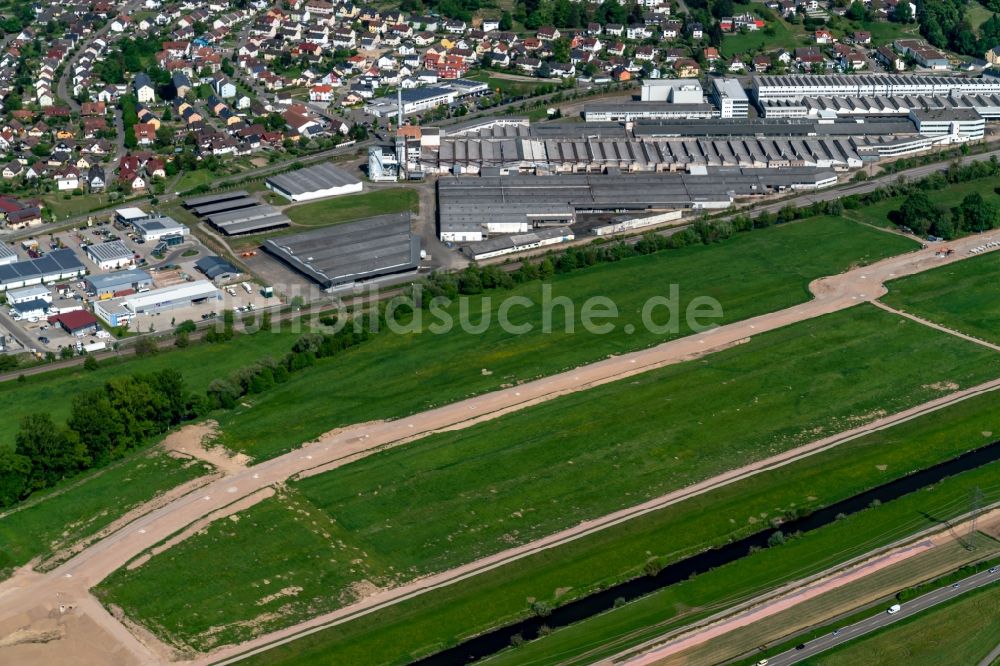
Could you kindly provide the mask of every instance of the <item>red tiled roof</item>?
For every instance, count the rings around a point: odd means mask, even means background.
[[[53,324],[58,323],[71,332],[83,329],[98,324],[97,320],[95,316],[86,310],[77,310],[48,317],[48,323]]]

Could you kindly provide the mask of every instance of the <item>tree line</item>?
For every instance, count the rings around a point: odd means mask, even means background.
[[[72,401],[71,414],[65,425],[57,425],[48,413],[35,413],[23,417],[12,449],[8,447],[0,449],[0,506],[9,506],[34,492],[51,486],[66,478],[119,457],[141,445],[150,437],[163,433],[179,423],[204,415],[209,401],[187,390],[182,375],[176,369],[166,369],[151,374],[119,376],[108,380],[102,387],[77,394]]]
[[[965,196],[960,204],[948,209],[933,202],[933,193],[955,184],[1000,176],[1000,162],[994,157],[989,160],[962,165],[952,164],[946,171],[932,174],[917,181],[909,182],[903,179],[889,186],[858,197],[846,197],[842,203],[848,208],[856,208],[876,203],[887,198],[905,197],[900,207],[889,214],[889,220],[919,236],[933,235],[949,240],[961,235],[995,229],[1000,223],[1000,210],[994,205],[986,201],[980,193],[974,192]]]
[[[929,43],[939,48],[948,49],[964,55],[979,57],[987,50],[996,46],[1000,40],[1000,20],[994,15],[977,28],[971,24],[966,15],[967,0],[921,0],[918,4],[917,19],[921,33]],[[985,0],[982,4],[993,12],[1000,7],[1000,0]]]
[[[311,332],[300,336],[281,360],[265,358],[212,381],[203,395],[189,393],[179,372],[171,368],[147,375],[130,375],[109,379],[101,388],[79,394],[73,400],[71,414],[65,425],[59,427],[46,412],[24,417],[13,448],[0,448],[0,506],[9,506],[40,489],[121,456],[182,422],[202,417],[213,409],[232,409],[246,395],[259,394],[289,380],[291,375],[372,338],[387,326],[384,304],[371,313],[322,317],[319,322],[333,332]],[[668,236],[649,232],[632,244],[620,239],[595,243],[548,254],[537,260],[525,259],[516,270],[504,270],[501,266],[472,264],[461,272],[435,272],[421,282],[421,299],[412,286],[408,292],[418,306],[427,307],[433,296],[475,295],[490,289],[505,289],[596,265],[696,245],[722,242],[737,234],[818,215],[841,215],[845,209],[861,208],[892,197],[907,196],[902,208],[920,210],[925,221],[932,218],[920,198],[947,185],[1000,176],[1000,162],[993,158],[966,165],[952,164],[947,170],[910,183],[904,179],[867,193],[797,207],[789,205],[774,213],[764,211],[753,217],[744,212],[726,220],[700,220]],[[951,211],[954,232],[995,228],[1000,211],[973,192]],[[220,342],[232,336],[233,319],[229,313],[218,336]],[[184,321],[177,329],[178,336],[188,333],[191,325]],[[933,218],[926,230],[942,231]],[[923,227],[909,219],[914,232]]]
[[[311,332],[300,336],[281,360],[265,358],[233,371],[228,377],[214,379],[203,395],[189,391],[180,372],[171,368],[148,374],[125,375],[108,380],[102,387],[77,394],[72,401],[71,414],[64,425],[56,424],[49,413],[35,413],[23,417],[13,447],[0,447],[0,507],[6,507],[25,499],[34,492],[121,457],[179,424],[203,417],[213,410],[234,408],[243,396],[262,393],[288,380],[292,373],[311,367],[318,359],[327,358],[367,340],[386,325],[384,307],[375,313],[346,321],[339,327],[337,317],[324,317],[319,321],[337,332]],[[232,336],[231,321],[223,327],[222,340]],[[178,335],[187,334],[190,327],[182,323],[178,328]]]

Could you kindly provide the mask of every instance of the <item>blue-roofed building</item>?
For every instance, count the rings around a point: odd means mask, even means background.
[[[11,311],[15,319],[20,320],[40,318],[46,315],[51,303],[41,299],[32,299],[34,300],[16,303],[11,306]]]
[[[108,298],[118,293],[130,290],[137,291],[149,288],[154,284],[150,274],[143,270],[135,269],[96,275],[89,275],[84,281],[87,292],[98,298]]]
[[[0,265],[0,291],[38,284],[49,283],[81,276],[86,273],[86,267],[72,249],[59,249],[37,259],[24,260],[5,265]]]
[[[135,75],[133,83],[133,89],[138,102],[143,103],[150,103],[155,101],[155,87],[151,79],[147,74],[141,72]]]
[[[220,279],[227,280],[231,279],[239,275],[240,271],[229,262],[222,258],[217,256],[208,256],[202,258],[195,262],[195,267],[207,277],[212,280]]]

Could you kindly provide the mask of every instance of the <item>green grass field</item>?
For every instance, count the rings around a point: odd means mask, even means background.
[[[74,368],[25,377],[25,382],[8,381],[0,384],[0,401],[4,406],[4,413],[0,423],[0,446],[12,446],[22,417],[33,412],[47,411],[57,423],[69,417],[72,396],[77,393],[99,387],[110,378],[126,374],[138,374],[154,372],[166,368],[178,368],[192,391],[204,391],[211,380],[266,356],[280,357],[287,352],[298,335],[286,332],[262,332],[255,335],[239,335],[225,344],[198,343],[184,349],[170,349],[153,356],[138,358],[132,355],[121,358],[103,361],[98,370],[88,371],[79,366]]]
[[[278,454],[342,425],[376,419],[398,417],[510,384],[558,372],[616,354],[646,347],[691,333],[683,317],[675,334],[653,334],[641,325],[639,314],[649,296],[670,294],[670,285],[678,285],[681,308],[700,295],[714,298],[723,306],[722,324],[784,308],[810,299],[807,285],[811,280],[919,247],[912,241],[837,218],[818,218],[739,235],[720,245],[691,247],[592,267],[552,278],[552,297],[608,296],[616,303],[622,318],[609,334],[565,333],[563,308],[554,308],[552,333],[541,332],[542,286],[538,281],[522,285],[514,290],[470,298],[471,321],[478,322],[481,311],[488,305],[492,324],[483,334],[467,334],[457,326],[448,333],[381,334],[369,342],[296,375],[290,382],[248,401],[249,408],[238,408],[220,418],[225,445],[261,458]],[[532,309],[515,308],[510,312],[513,324],[532,323],[532,332],[520,335],[504,332],[496,323],[496,311],[506,296],[526,296],[536,305]],[[634,335],[624,333],[625,322],[638,325]]]
[[[409,211],[418,212],[418,198],[416,190],[405,188],[390,188],[359,194],[342,196],[316,202],[297,205],[287,208],[284,212],[295,224],[312,227],[329,226],[378,215]]]
[[[30,500],[0,516],[0,574],[6,576],[13,567],[21,566],[36,557],[45,557],[96,533],[133,508],[172,488],[209,471],[206,465],[173,458],[161,451],[147,450],[135,452],[105,468],[91,471],[45,492],[33,496]]]
[[[41,197],[43,205],[51,211],[57,221],[76,216],[85,214],[93,210],[112,205],[114,201],[105,193],[80,195],[64,198],[64,193],[52,193]],[[121,199],[117,200],[119,204]]]
[[[735,630],[685,652],[684,657],[692,663],[728,663],[734,666],[754,666],[759,659],[782,653],[800,644],[824,637],[838,629],[882,613],[893,603],[896,594],[907,587],[951,574],[966,565],[982,564],[984,557],[1000,552],[1000,542],[982,532],[966,535],[964,545],[954,541],[941,545],[806,601],[771,616]],[[767,646],[764,650],[743,659],[732,660],[747,653],[747,646]],[[966,544],[974,546],[971,550]]]
[[[872,47],[887,45],[899,38],[920,38],[917,23],[904,24],[881,20],[867,21],[851,21],[845,18],[841,21],[842,29],[833,31],[837,38],[849,37],[856,31],[866,31],[872,34]],[[976,3],[971,1],[970,5]]]
[[[995,13],[988,9],[982,4],[976,0],[966,3],[966,9],[965,18],[974,29],[978,36],[982,24],[991,18]]]
[[[223,635],[245,637],[253,628],[271,628],[345,604],[364,585],[392,586],[423,574],[443,570],[565,528],[795,446],[1000,374],[1000,355],[866,305],[767,333],[736,348],[558,399],[461,431],[429,437],[294,484],[290,498],[270,500],[244,513],[236,524],[218,524],[132,571],[120,571],[105,583],[106,598],[177,642],[188,641],[203,647]],[[283,537],[280,559],[256,555],[254,545],[264,525]],[[274,581],[268,591],[297,589],[296,597],[262,601],[262,580]],[[318,533],[328,541],[328,550],[309,545]],[[181,578],[188,584],[170,591],[164,582]],[[209,629],[229,622],[229,630],[209,637]],[[259,614],[280,609],[279,617],[254,621]],[[231,566],[235,559],[256,563],[252,569]],[[347,547],[365,556],[353,559],[341,552]],[[288,512],[284,521],[274,517],[282,503]],[[753,524],[746,518],[729,529]],[[628,415],[624,418],[603,418],[601,414]]]
[[[764,29],[754,32],[725,34],[721,46],[721,55],[727,58],[737,55],[749,57],[758,53],[764,53],[781,48],[790,50],[796,47],[807,45],[810,41],[801,24],[793,25],[775,16],[768,21]],[[772,15],[761,3],[749,4],[749,9],[757,16]]]
[[[927,272],[893,281],[888,284],[889,292],[882,300],[895,308],[920,316],[958,331],[1000,344],[1000,301],[997,297],[1000,277],[1000,252],[993,252]]]
[[[532,94],[535,89],[544,84],[549,84],[549,82],[544,80],[522,80],[510,79],[493,75],[490,71],[481,71],[466,77],[472,80],[480,81],[488,84],[489,88],[493,91],[499,90],[506,95],[520,96]]]
[[[812,666],[845,666],[859,664],[875,666],[887,666],[906,663],[910,666],[938,666],[942,664],[976,664],[1000,643],[1000,585],[994,584],[963,596],[864,637],[857,639],[846,645],[803,662]]]
[[[182,194],[194,188],[211,183],[218,176],[207,169],[199,169],[192,171],[186,171],[182,173],[173,187],[175,191],[181,192]]]
[[[993,188],[986,185],[985,181],[979,180],[949,186],[944,189],[934,191],[930,193],[931,198],[934,203],[945,210],[945,214],[950,215],[950,209],[960,204],[963,198],[970,193],[978,193],[982,195],[985,201],[996,206],[1000,206],[1000,195]],[[885,228],[895,228],[894,224],[889,217],[890,213],[899,209],[905,198],[901,197],[893,197],[861,208],[845,210],[844,215],[849,218],[862,222]]]
[[[669,562],[757,530],[768,518],[790,509],[809,509],[828,504],[988,442],[982,432],[996,430],[1000,395],[987,394],[749,479],[478,576],[249,658],[248,664],[350,663],[355,664],[403,664],[480,632],[529,614],[528,598],[556,605],[641,572],[643,563],[653,554]],[[496,658],[496,662],[521,664],[588,663],[655,636],[672,626],[680,626],[792,579],[804,577],[933,524],[929,522],[967,511],[969,489],[985,482],[992,496],[998,495],[995,466],[948,480],[929,491],[888,503],[748,559],[711,572],[566,629]]]

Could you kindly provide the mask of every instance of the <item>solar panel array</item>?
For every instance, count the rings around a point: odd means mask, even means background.
[[[58,249],[40,258],[26,260],[0,266],[0,286],[29,280],[33,280],[52,275],[65,275],[74,273],[81,274],[86,270],[84,265],[72,249]]]

